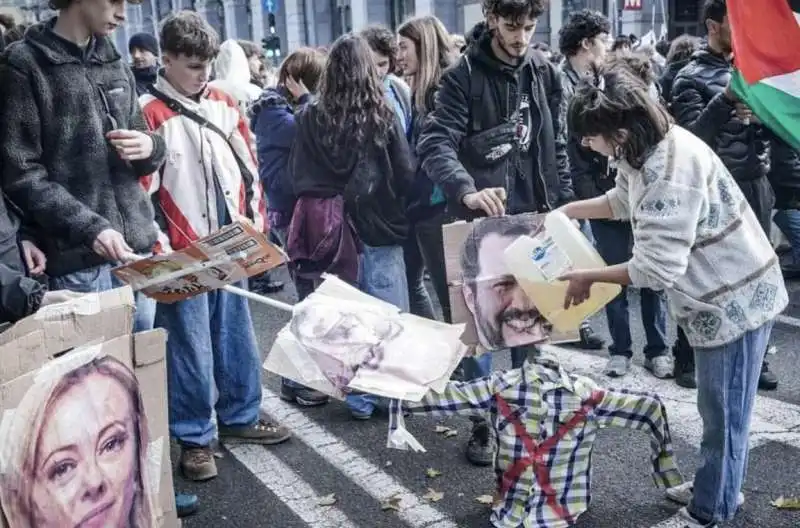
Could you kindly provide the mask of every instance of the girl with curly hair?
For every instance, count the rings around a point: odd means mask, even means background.
[[[368,43],[360,35],[348,34],[339,38],[331,47],[318,91],[318,99],[297,115],[297,135],[290,158],[289,168],[296,195],[300,201],[305,197],[340,199],[344,201],[344,212],[362,246],[359,258],[359,286],[364,292],[407,311],[409,302],[402,246],[408,232],[405,201],[414,176],[408,144],[403,131],[387,98]],[[375,401],[366,395],[352,395],[347,398],[354,417],[367,420],[374,410]]]

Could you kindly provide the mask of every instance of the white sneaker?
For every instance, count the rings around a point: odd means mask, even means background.
[[[612,356],[607,363],[604,370],[604,374],[611,377],[621,377],[627,374],[630,368],[631,360],[624,356],[620,356]]]
[[[680,485],[667,489],[665,493],[667,498],[672,501],[685,506],[689,505],[693,497],[693,481],[689,481]],[[744,494],[741,491],[738,496],[737,507],[740,507],[744,504],[745,500]]]
[[[672,356],[666,355],[661,355],[650,359],[646,359],[644,363],[644,368],[652,373],[654,377],[661,379],[667,379],[673,377],[674,373],[674,362]]]

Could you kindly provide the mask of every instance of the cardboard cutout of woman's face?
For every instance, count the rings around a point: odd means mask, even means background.
[[[70,527],[91,528],[128,527],[139,472],[138,461],[138,435],[133,402],[128,393],[117,379],[97,373],[93,373],[58,396],[47,411],[37,443],[30,500],[35,527],[40,528],[55,528]]]

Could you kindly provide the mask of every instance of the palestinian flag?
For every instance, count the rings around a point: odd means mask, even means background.
[[[739,98],[749,106],[762,122],[796,149],[800,149],[800,0],[727,0],[729,21],[731,25],[736,72],[732,80],[732,88]]]

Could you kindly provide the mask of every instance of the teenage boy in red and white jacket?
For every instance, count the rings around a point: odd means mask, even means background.
[[[164,69],[157,79],[154,90],[140,99],[145,117],[151,129],[165,138],[168,152],[167,160],[160,172],[144,179],[142,183],[153,196],[160,233],[159,250],[178,250],[225,225],[245,218],[266,231],[265,198],[259,181],[247,123],[234,100],[219,90],[207,87],[211,64],[219,50],[219,40],[215,31],[196,13],[182,10],[164,21],[160,35]],[[193,480],[207,480],[218,475],[211,445],[215,434],[212,415],[216,410],[219,436],[224,439],[263,444],[274,444],[287,440],[290,434],[286,428],[263,421],[259,416],[261,398],[260,359],[248,304],[244,298],[219,290],[173,304],[159,304],[156,313],[156,325],[168,329],[168,377],[170,432],[182,445],[180,465],[185,476]],[[187,115],[186,109],[211,123],[203,126]]]

